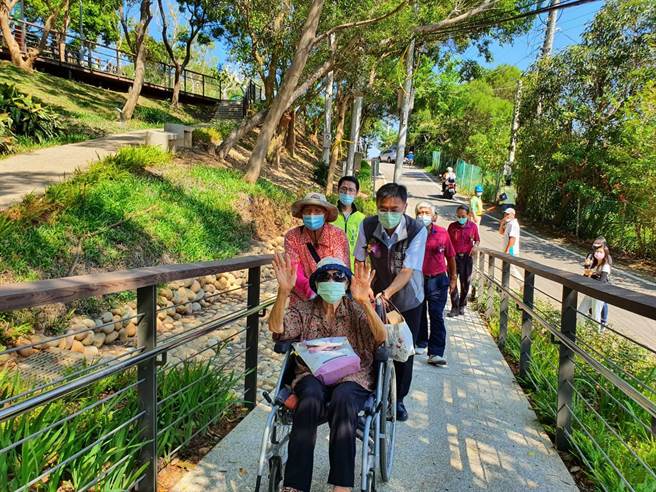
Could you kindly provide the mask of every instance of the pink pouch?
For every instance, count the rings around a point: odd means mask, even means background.
[[[360,359],[351,346],[346,337],[328,337],[323,338],[299,342],[293,344],[295,352],[302,360],[316,378],[326,385],[332,385],[336,383],[344,377],[355,373],[360,370]]]
[[[329,361],[321,366],[314,375],[318,379],[325,385],[332,385],[336,383],[344,377],[355,373],[360,370],[360,358],[356,355],[350,355],[337,358]]]

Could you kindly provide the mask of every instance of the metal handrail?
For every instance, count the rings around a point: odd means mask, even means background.
[[[546,279],[553,281],[583,294],[651,319],[656,321],[656,296],[641,293],[610,284],[603,284],[593,279],[577,274],[543,265],[534,261],[510,255],[486,248],[477,248],[481,253],[526,270]]]
[[[494,310],[496,291],[500,292],[498,327],[498,344],[502,349],[508,336],[510,301],[521,311],[521,337],[519,341],[519,379],[540,388],[544,383],[557,398],[551,413],[555,420],[555,447],[561,451],[577,450],[582,462],[592,470],[589,460],[573,438],[572,423],[577,423],[583,433],[599,451],[621,480],[632,490],[632,486],[605,450],[603,441],[599,442],[575,412],[574,397],[581,399],[585,409],[601,419],[604,427],[635,459],[636,466],[643,467],[651,477],[656,477],[656,472],[631,446],[630,436],[622,436],[623,432],[603,417],[603,412],[595,410],[596,390],[587,396],[574,383],[589,380],[576,378],[576,369],[585,367],[584,371],[592,380],[589,385],[598,387],[635,420],[643,431],[656,435],[656,403],[641,391],[655,394],[650,384],[641,381],[600,349],[596,349],[579,333],[577,301],[578,292],[652,319],[656,319],[656,297],[596,281],[583,276],[548,267],[535,262],[484,248],[477,248],[479,256],[475,266],[477,282],[472,282],[481,299],[480,306],[489,317]],[[533,322],[545,329],[552,342],[559,346],[558,355],[550,360],[556,364],[550,368],[556,371],[557,385],[553,385],[548,378],[535,379],[531,367],[533,358],[542,352],[536,349],[532,357]],[[536,291],[541,292],[535,286],[536,275],[558,283],[562,286],[562,300],[549,296],[560,304],[560,324],[551,321],[535,306],[534,297]],[[518,292],[511,288],[511,265],[524,269],[522,289]],[[501,277],[497,274],[498,267],[494,260],[501,260]],[[628,340],[643,348],[641,344],[622,334]],[[625,402],[633,409],[628,411]]]
[[[215,324],[211,324],[200,330],[141,353],[127,360],[118,363],[107,368],[82,377],[6,408],[0,409],[0,422],[15,417],[42,405],[46,404],[107,377],[135,366],[147,360],[151,360],[162,354],[238,320],[260,312],[274,303],[275,299],[270,299],[254,307],[239,311]]]

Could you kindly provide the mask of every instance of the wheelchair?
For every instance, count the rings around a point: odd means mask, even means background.
[[[396,383],[394,365],[385,346],[377,348],[374,360],[375,380],[375,391],[371,393],[358,417],[357,437],[362,443],[361,492],[374,492],[376,488],[376,467],[378,466],[383,483],[389,481],[393,468],[396,422]],[[272,393],[264,392],[263,396],[271,407],[263,435],[255,491],[259,492],[262,485],[264,473],[268,473],[268,492],[278,492],[282,487],[283,471],[286,460],[287,448],[292,425],[293,411],[286,404],[293,395],[290,385],[294,375],[295,356],[292,347],[292,340],[275,343],[274,351],[285,356],[276,386]]]

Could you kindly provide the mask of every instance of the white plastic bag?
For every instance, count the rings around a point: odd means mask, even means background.
[[[410,329],[402,315],[396,310],[386,314],[387,321],[385,325],[387,332],[387,346],[392,359],[399,362],[406,362],[410,356],[415,355],[413,335]]]

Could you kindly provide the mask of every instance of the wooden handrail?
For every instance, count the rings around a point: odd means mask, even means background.
[[[271,264],[273,255],[263,255],[231,258],[227,260],[155,266],[122,271],[101,273],[4,285],[0,287],[0,311],[7,311],[55,303],[64,303],[83,298],[105,295],[173,281],[246,269]]]
[[[478,251],[534,273],[539,276],[568,287],[586,295],[648,318],[656,320],[656,296],[641,293],[606,283],[602,284],[598,281],[579,274],[553,268],[531,260],[520,258],[485,248],[478,248]]]

